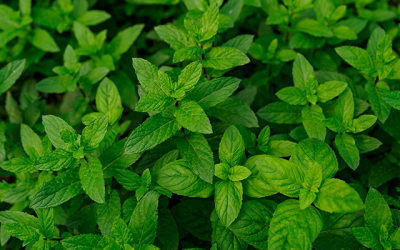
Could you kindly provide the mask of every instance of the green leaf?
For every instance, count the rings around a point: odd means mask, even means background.
[[[214,185],[212,185],[200,179],[198,175],[193,172],[188,165],[188,163],[183,160],[178,160],[168,164],[158,171],[155,178],[157,183],[166,189],[174,193],[190,197],[195,197],[206,198],[212,195],[214,189]]]
[[[26,60],[24,58],[23,60],[19,60],[13,61],[9,63],[4,67],[0,70],[0,95],[8,90],[16,81],[21,75],[24,69]]]
[[[382,249],[381,245],[378,238],[376,237],[368,227],[355,227],[351,229],[354,236],[362,245],[372,249]]]
[[[154,65],[149,62],[149,61],[139,58],[134,58],[132,59],[133,63],[133,66],[135,70],[138,80],[141,85],[147,93],[153,93],[162,95],[166,95],[166,94],[162,89],[159,82],[158,75],[158,68]]]
[[[72,76],[68,75],[64,75],[62,76],[48,77],[38,82],[36,86],[37,89],[42,92],[47,93],[62,93],[66,92],[70,90],[69,88],[73,88],[71,90],[73,91],[76,87],[76,81],[74,81]]]
[[[392,91],[390,92],[389,92],[380,96],[381,98],[381,99],[394,108],[398,110],[400,110],[400,91]]]
[[[189,39],[185,33],[181,30],[175,26],[171,25],[159,25],[161,26],[157,26],[154,28],[159,37],[168,44],[175,50],[177,50],[181,49],[185,47],[189,47],[191,44],[191,42],[189,42]]]
[[[245,149],[244,142],[242,136],[235,126],[230,126],[224,133],[219,146],[219,157],[221,162],[226,164],[231,167],[242,164],[245,157]]]
[[[239,181],[241,181],[247,178],[251,175],[251,171],[245,167],[241,166],[233,166],[229,171],[229,179],[234,182]]]
[[[286,87],[277,92],[276,94],[280,100],[281,99],[283,101],[292,105],[304,105],[308,104],[308,102],[305,91],[297,87]]]
[[[120,217],[121,211],[121,203],[119,195],[117,190],[113,190],[110,195],[106,196],[104,204],[97,204],[97,221],[100,230],[103,235],[107,235],[111,236],[112,234],[112,228],[113,224],[116,219],[116,218]]]
[[[97,90],[96,95],[96,107],[101,113],[106,114],[110,114],[111,111],[117,107],[122,107],[121,100],[118,90],[116,86],[112,81],[107,78],[104,78],[102,82],[100,84]]]
[[[258,122],[257,118],[255,114],[247,103],[243,101],[238,99],[228,98],[223,102],[211,108],[207,112],[207,114],[213,117],[215,117],[225,122],[233,124],[241,125],[247,127],[258,127]]]
[[[277,204],[273,201],[251,200],[253,201],[244,202],[241,210],[238,216],[234,222],[228,228],[237,236],[249,244],[259,248],[265,248],[269,245],[267,241],[268,237],[269,223],[272,218],[273,213],[276,208]]]
[[[250,62],[249,58],[245,54],[239,50],[235,48],[229,47],[215,47],[205,55],[205,59],[203,62],[203,66],[207,68],[212,68],[216,70],[224,70],[244,65]]]
[[[384,63],[386,63],[395,58],[392,57],[392,44],[391,37],[388,35],[386,35],[382,37],[378,45],[376,53],[376,58],[379,62]]]
[[[304,188],[303,187],[300,191],[299,197],[300,209],[303,210],[310,206],[314,201],[317,196],[318,195],[314,192],[308,189]]]
[[[36,47],[46,52],[53,52],[51,53],[59,52],[60,50],[57,44],[51,36],[46,30],[40,28],[36,28],[32,30],[32,35],[28,37],[28,40]]]
[[[307,105],[303,107],[302,112],[302,118],[304,127],[310,139],[311,138],[315,138],[320,140],[323,141],[325,140],[326,132],[326,128],[324,123],[325,117],[322,108],[318,105],[313,105],[309,106]]]
[[[390,114],[391,106],[383,100],[382,96],[390,92],[390,88],[385,82],[379,81],[379,82],[375,84],[372,82],[368,82],[365,86],[365,91],[368,97],[369,103],[373,112],[378,118],[380,122],[385,123],[385,122],[388,118]]]
[[[384,30],[379,26],[375,28],[369,38],[367,46],[367,51],[374,57],[372,58],[376,58],[377,48],[378,50],[378,45],[381,40],[385,35],[385,30]]]
[[[57,149],[53,151],[42,156],[35,162],[33,166],[38,170],[53,171],[58,171],[69,167],[75,163],[75,158],[73,158],[73,154],[69,152],[64,151],[60,149]]]
[[[114,60],[118,60],[122,54],[124,54],[132,45],[138,37],[142,31],[145,25],[143,24],[137,24],[132,26],[131,26],[119,32],[111,41],[108,45],[107,48],[107,52],[113,56]]]
[[[365,211],[364,216],[366,225],[371,231],[374,236],[377,237],[380,235],[381,226],[385,226],[388,231],[392,231],[393,225],[392,213],[384,198],[382,196],[376,189],[370,188],[367,196],[365,200]]]
[[[208,134],[212,134],[212,128],[209,120],[203,109],[194,101],[184,101],[179,102],[178,106],[174,110],[174,114],[176,118],[176,121],[180,124],[185,128],[193,132]]]
[[[38,135],[28,126],[24,124],[21,124],[21,139],[23,147],[25,151],[30,157],[30,158],[35,160],[40,156],[43,154],[43,147],[40,139]]]
[[[155,240],[156,236],[157,223],[158,217],[158,199],[160,195],[155,191],[150,191],[141,199],[135,208],[133,212],[128,226],[131,231],[133,235],[133,242],[137,244],[153,244]]]
[[[237,49],[241,51],[246,54],[250,48],[253,41],[254,36],[252,35],[240,35],[228,40],[228,41],[221,45],[221,47],[232,47]]]
[[[320,188],[315,201],[314,200],[314,205],[318,208],[325,211],[332,213],[349,213],[364,209],[363,203],[358,193],[351,187],[345,182],[341,180],[332,178],[333,179],[328,179],[323,182]]]
[[[126,153],[130,154],[139,153],[147,150],[152,148],[166,140],[174,135],[176,131],[180,128],[175,118],[168,117],[164,117],[161,115],[156,115],[149,118],[133,131],[130,135],[126,143],[125,148]]]
[[[189,165],[192,171],[197,175],[203,180],[209,183],[213,184],[214,168],[214,160],[212,151],[207,141],[202,134],[196,133],[191,133],[182,137],[177,137],[176,142],[177,146],[182,157]]]
[[[212,237],[220,249],[238,249],[243,250],[247,249],[248,245],[245,241],[241,239],[232,232],[229,228],[225,226],[214,210],[214,211],[211,216],[211,221],[213,230],[212,233]]]
[[[137,104],[136,103],[135,111],[144,112],[156,111],[160,111],[175,104],[176,101],[171,97],[169,97],[165,95],[160,95],[152,93],[150,93],[143,96],[142,96]]]
[[[347,87],[347,83],[342,81],[328,81],[319,85],[317,88],[317,94],[320,102],[324,103],[334,98],[343,92]]]
[[[14,237],[18,238],[23,241],[23,246],[36,241],[39,239],[39,234],[36,232],[34,228],[16,223],[12,223],[14,224],[6,224],[2,225],[9,234]]]
[[[219,78],[215,78],[210,81],[206,81],[199,84],[191,91],[189,95],[190,99],[196,101],[205,111],[212,107],[222,102],[227,98],[232,95],[239,86],[241,80],[237,78],[231,77],[221,77]]]
[[[312,242],[316,239],[322,228],[323,224],[322,218],[319,212],[314,207],[310,206],[302,211],[299,205],[299,201],[290,199],[279,204],[276,209],[273,215],[270,225],[268,241],[268,249],[287,249],[290,245],[288,239],[290,232],[294,229],[298,229],[302,231],[311,242]]]
[[[243,190],[241,182],[227,180],[227,181],[222,180],[215,183],[215,204],[216,212],[222,223],[227,227],[236,219],[239,214],[241,208],[243,196]]]
[[[80,77],[79,79],[79,83],[81,84],[92,85],[97,83],[101,80],[108,74],[110,70],[108,68],[104,67],[98,67],[90,71],[86,74]],[[102,81],[111,81],[107,78]]]
[[[334,152],[329,145],[323,142],[316,139],[305,139],[298,143],[292,153],[290,160],[295,163],[302,167],[306,172],[317,163],[321,167],[323,179],[331,178],[335,175],[338,170],[338,162],[336,156]]]
[[[366,153],[374,150],[378,148],[382,145],[382,142],[381,142],[377,139],[376,138],[365,135],[356,135],[355,137],[354,135],[355,142],[360,154]]]
[[[188,199],[180,202],[172,208],[172,212],[178,223],[185,229],[198,238],[204,241],[211,241],[212,228],[210,218],[212,213],[214,209],[214,203],[215,202],[201,199]]]
[[[261,175],[274,189],[283,194],[290,197],[298,197],[304,178],[304,170],[298,165],[289,161],[275,157],[271,156],[264,156],[263,158],[256,161],[257,167]]]
[[[259,198],[272,195],[277,193],[273,187],[266,181],[263,179],[256,164],[257,160],[261,159],[265,156],[259,155],[258,156],[254,156],[248,159],[244,165],[244,166],[252,172],[250,176],[244,180],[242,181],[244,194],[245,194],[251,197]]]
[[[33,173],[37,171],[33,166],[34,162],[34,161],[28,158],[22,157],[18,157],[16,158],[12,158],[11,160],[3,162],[0,166],[3,169],[10,172],[19,173]]]
[[[59,148],[66,151],[69,149],[67,144],[63,139],[60,133],[60,132],[65,130],[72,134],[76,133],[74,129],[66,122],[62,119],[58,117],[50,115],[47,115],[42,117],[44,127],[47,135],[54,147]]]
[[[312,35],[312,36],[321,37],[330,37],[333,35],[332,32],[329,27],[326,26],[322,24],[316,20],[308,18],[302,18],[301,20],[296,23],[293,27],[295,30]]]
[[[173,58],[173,63],[178,63],[183,61],[187,59],[191,59],[196,58],[194,59],[199,59],[201,55],[202,55],[204,51],[200,47],[194,46],[192,47],[185,47],[175,51]]]
[[[99,159],[94,156],[89,155],[86,156],[87,164],[85,163],[80,167],[79,174],[83,190],[86,192],[91,199],[98,203],[105,203],[105,185],[103,175],[103,167]]]
[[[183,69],[181,73],[178,78],[178,85],[177,89],[183,88],[185,91],[189,91],[193,89],[197,84],[201,76],[202,72],[202,65],[200,61],[196,61],[191,63]]]
[[[223,180],[228,180],[229,176],[229,174],[230,166],[227,164],[225,163],[215,164],[215,176]]]
[[[1,211],[0,214],[0,222],[4,224],[18,223],[24,225],[30,226],[34,228],[39,229],[39,222],[38,218],[26,213],[18,211],[14,211],[8,210],[6,211]]]
[[[352,46],[343,46],[335,48],[335,50],[340,57],[349,64],[353,67],[359,70],[364,74],[372,77],[376,74],[375,67],[371,54],[365,50],[358,47]]]
[[[294,61],[292,75],[293,73],[293,79],[295,87],[302,89],[305,89],[307,80],[308,80],[311,75],[314,75],[314,71],[312,67],[305,57],[298,53]]]
[[[114,220],[111,231],[113,236],[117,238],[121,243],[125,244],[129,244],[129,245],[133,244],[133,236],[130,230],[124,221],[118,215]]]
[[[359,152],[354,139],[351,135],[347,134],[337,134],[335,138],[335,144],[340,155],[350,168],[354,170],[358,167],[360,159]]]
[[[84,193],[77,174],[71,171],[67,171],[59,175],[51,181],[44,183],[33,197],[31,201],[30,207],[34,209],[39,209],[52,207],[57,206],[69,200],[77,195]]]
[[[304,182],[302,183],[303,187],[315,193],[317,193],[319,192],[319,188],[323,179],[321,166],[317,163],[313,163],[315,164],[309,168],[305,174]]]
[[[200,20],[200,25],[202,28],[202,36],[200,40],[201,41],[205,41],[210,39],[215,36],[218,30],[218,26],[219,8],[215,5],[211,5],[203,15]]]
[[[105,136],[107,131],[108,123],[108,116],[103,116],[93,121],[87,126],[83,129],[82,134],[82,140],[84,148],[86,151],[90,151],[96,149]]]
[[[104,238],[100,235],[88,234],[82,234],[75,236],[66,238],[61,241],[63,247],[68,250],[77,249],[85,250],[94,249],[102,249],[99,245],[98,247],[99,242]]]
[[[390,239],[389,239],[394,248],[399,248],[400,246],[400,229],[396,229],[390,236]]]
[[[362,115],[358,118],[353,120],[352,128],[348,128],[354,133],[359,133],[369,128],[375,124],[377,117],[373,115]]]
[[[53,239],[55,226],[54,225],[54,212],[53,208],[49,208],[45,209],[39,209],[35,210],[39,220],[39,231],[42,235],[48,239]]]
[[[103,22],[111,18],[111,15],[104,11],[96,10],[91,10],[85,12],[77,18],[77,21],[86,26],[93,26]]]
[[[289,157],[292,153],[292,152],[296,145],[296,143],[294,142],[283,140],[273,140],[268,144],[266,153],[277,157]]]
[[[301,113],[302,107],[300,106],[296,106],[283,102],[273,102],[264,107],[260,109],[257,113],[261,118],[265,120],[273,123],[284,124],[295,124],[300,123],[302,122]]]
[[[349,27],[344,25],[340,25],[335,27],[334,27],[332,31],[334,36],[340,39],[349,40],[356,40],[357,38],[357,34]]]
[[[342,123],[345,123],[353,119],[354,115],[354,100],[352,91],[348,88],[345,91],[340,94],[338,100],[337,98],[337,102],[335,110],[335,117],[339,118]]]

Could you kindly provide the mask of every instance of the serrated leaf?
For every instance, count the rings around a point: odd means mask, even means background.
[[[342,59],[344,60],[353,67],[359,70],[364,74],[368,75],[369,76],[374,76],[375,72],[375,66],[371,54],[365,50],[358,47],[352,46],[341,46],[343,47],[339,47],[335,48],[335,50]]]
[[[283,101],[292,105],[306,105],[308,102],[305,91],[302,90],[302,89],[295,87],[286,87],[277,92],[276,94],[280,100],[281,99]]]
[[[300,191],[299,197],[300,209],[303,210],[310,206],[314,201],[317,196],[317,194],[316,193],[309,190],[310,189],[302,188]]]
[[[185,128],[193,132],[208,134],[212,134],[212,128],[209,120],[203,109],[194,101],[184,101],[179,102],[178,106],[174,109],[174,114],[178,123],[182,125]]]
[[[342,81],[328,81],[322,84],[320,84],[317,88],[317,94],[320,102],[324,103],[334,98],[340,94],[346,89],[347,85],[347,83]]]
[[[288,104],[284,102],[273,102],[262,108],[258,111],[257,110],[257,115],[258,115],[263,119],[270,122],[274,123],[283,124],[293,124],[302,123],[301,114],[302,107],[300,106],[296,106]]]
[[[133,236],[130,230],[124,221],[118,216],[114,219],[114,220],[111,231],[113,236],[119,239],[122,243],[131,245],[133,242]]]
[[[0,70],[0,95],[8,90],[16,81],[21,75],[24,69],[26,60],[25,59],[23,60],[19,60],[13,61],[9,63],[4,67]]]
[[[240,133],[235,126],[230,126],[224,133],[219,146],[219,157],[221,162],[226,164],[232,167],[236,165],[241,165],[245,156],[245,149],[243,139]]]
[[[229,47],[215,47],[207,53],[203,62],[203,66],[207,68],[212,68],[216,70],[224,70],[244,65],[250,62],[249,58],[245,54],[239,50],[235,48]]]
[[[398,110],[400,110],[400,91],[392,91],[385,94],[381,95],[381,99],[385,101],[388,104],[394,108]]]
[[[97,222],[99,226],[99,228],[103,235],[112,235],[112,227],[115,219],[120,216],[121,212],[121,207],[120,198],[118,193],[117,190],[113,190],[109,196],[108,194],[105,198],[105,203],[103,204],[98,204],[97,207]]]
[[[54,147],[59,148],[63,150],[68,151],[68,147],[67,145],[62,138],[60,133],[63,129],[73,134],[75,133],[75,130],[66,122],[62,119],[58,117],[50,115],[47,115],[42,117],[44,127],[47,134],[50,140]]]
[[[325,140],[326,132],[326,128],[324,123],[325,117],[322,108],[318,105],[311,105],[309,106],[307,105],[303,107],[302,112],[302,119],[304,127],[310,139],[311,138],[315,138],[320,140],[323,141]]]
[[[218,30],[218,26],[219,8],[215,5],[211,5],[203,15],[200,20],[200,24],[202,28],[202,34],[203,34],[200,40],[201,41],[205,41],[210,39],[214,36],[215,36]]]
[[[355,238],[363,245],[369,248],[374,249],[382,249],[378,238],[374,235],[373,234],[369,228],[365,227],[354,227],[356,228],[352,228],[352,232]]]
[[[377,237],[381,234],[380,233],[381,226],[385,226],[388,231],[391,231],[393,227],[393,221],[390,209],[385,200],[379,192],[375,188],[370,188],[367,196],[365,202],[365,214],[364,214],[366,225],[371,231],[374,236]]]
[[[257,168],[259,169],[261,175],[274,189],[283,194],[290,197],[298,197],[304,178],[304,170],[298,165],[289,161],[275,157],[271,156],[264,156],[263,158],[256,161]]]
[[[365,91],[368,97],[369,103],[373,112],[378,118],[380,122],[385,123],[385,122],[388,118],[390,114],[391,106],[382,99],[382,96],[388,93],[390,93],[390,89],[388,85],[384,82],[381,81],[376,84],[369,82],[365,85]]]
[[[0,166],[3,169],[10,172],[19,173],[32,173],[38,171],[33,167],[34,161],[29,158],[23,157],[18,157],[16,158],[12,158],[11,160],[3,162]]]
[[[49,208],[45,209],[39,209],[35,210],[39,220],[39,231],[42,235],[48,239],[53,239],[55,226],[54,225],[54,213],[53,208]]]
[[[347,134],[337,134],[335,138],[335,144],[341,156],[347,164],[348,166],[354,170],[358,167],[360,159],[359,152],[354,139],[351,135]]]
[[[139,201],[132,214],[130,221],[128,225],[133,235],[133,242],[137,244],[153,244],[155,240],[156,236],[157,223],[158,217],[158,199],[160,195],[155,191],[150,191]]]
[[[81,165],[79,172],[79,174],[83,190],[86,192],[91,199],[98,203],[105,203],[105,185],[103,175],[103,167],[99,159],[96,156],[86,155],[87,163]]]
[[[180,153],[182,157],[189,165],[193,172],[199,176],[203,180],[209,183],[213,184],[214,168],[214,163],[213,154],[209,145],[207,141],[204,136],[198,133],[189,133],[191,134],[176,138],[176,143]]]

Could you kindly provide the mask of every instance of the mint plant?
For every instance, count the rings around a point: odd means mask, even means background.
[[[65,250],[87,249],[158,250],[198,249],[225,250],[273,249],[326,250],[399,249],[400,205],[399,201],[400,131],[399,43],[398,8],[396,1],[266,0],[72,0],[0,0],[0,101],[3,105],[0,111],[0,249]]]

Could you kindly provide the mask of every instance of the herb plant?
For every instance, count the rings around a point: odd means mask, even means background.
[[[272,0],[0,0],[0,100],[3,104],[0,115],[0,249],[65,250],[87,249],[130,250],[172,250],[185,249],[240,250],[260,249],[281,250],[383,250],[400,249],[400,204],[399,200],[400,152],[400,105],[399,10],[397,1]]]

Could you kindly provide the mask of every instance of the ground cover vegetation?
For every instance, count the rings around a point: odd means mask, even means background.
[[[347,0],[5,0],[0,0],[0,249],[65,250],[117,249],[154,250],[202,249],[223,250],[267,249],[272,250],[383,250],[400,249],[400,204],[399,200],[400,150],[400,49],[399,28],[400,8],[397,1]]]

